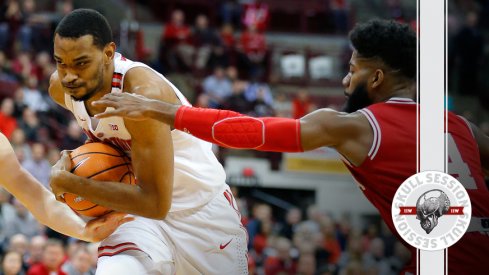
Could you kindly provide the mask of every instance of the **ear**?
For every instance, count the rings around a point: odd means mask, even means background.
[[[104,63],[107,65],[111,63],[115,55],[116,47],[115,43],[113,42],[109,42],[104,48]]]
[[[382,84],[384,79],[384,73],[381,69],[377,69],[374,73],[372,77],[372,79],[371,84],[372,88],[376,88]]]

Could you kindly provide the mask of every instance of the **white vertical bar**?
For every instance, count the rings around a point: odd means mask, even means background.
[[[420,72],[419,87],[419,93],[420,107],[419,111],[420,171],[433,170],[444,171],[445,156],[444,121],[444,102],[445,90],[444,86],[445,36],[445,10],[444,8],[445,0],[419,0],[418,4],[419,14],[418,20],[420,29],[419,36],[419,68]],[[420,250],[419,270],[421,275],[443,275],[445,269],[444,250],[436,251],[426,251]]]
[[[441,275],[445,274],[445,250],[429,251],[424,250],[420,250],[420,255],[421,261],[420,259],[419,265],[420,275]]]

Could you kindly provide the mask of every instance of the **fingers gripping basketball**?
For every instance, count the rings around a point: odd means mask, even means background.
[[[107,144],[94,142],[82,145],[70,153],[72,164],[72,173],[79,176],[92,179],[99,181],[103,181],[120,182],[126,184],[135,184],[135,179],[131,164],[131,160],[121,151]],[[98,217],[111,211],[111,210],[93,203],[75,194],[67,193],[64,196],[66,202],[73,210],[82,215],[92,217]]]

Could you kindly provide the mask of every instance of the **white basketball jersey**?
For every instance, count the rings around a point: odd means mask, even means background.
[[[172,203],[170,212],[193,208],[206,204],[220,191],[225,183],[225,173],[223,168],[216,158],[211,149],[211,144],[178,130],[171,131],[173,143],[174,155],[174,179]],[[70,96],[65,94],[65,103],[67,108],[72,111],[78,123],[92,140],[110,143],[125,151],[130,155],[131,147],[131,136],[125,127],[123,117],[113,117],[98,119],[89,116],[85,106],[84,102],[73,100]],[[136,67],[152,68],[140,62],[134,62],[125,58],[117,52],[114,58],[115,67],[112,84],[112,93],[119,93],[123,91],[124,76],[129,69]],[[177,96],[184,105],[191,105],[178,89],[162,75],[153,70],[161,78],[171,86]]]

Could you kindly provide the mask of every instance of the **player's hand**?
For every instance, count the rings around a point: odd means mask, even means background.
[[[114,116],[120,116],[129,119],[138,121],[143,120],[150,118],[149,115],[146,114],[150,106],[154,101],[143,96],[135,94],[125,93],[110,93],[105,95],[100,99],[96,101],[92,102],[92,106],[110,108],[106,110],[102,113],[94,115],[97,119]]]
[[[66,177],[72,168],[71,159],[69,155],[69,151],[65,150],[61,152],[61,158],[57,162],[51,169],[50,182],[51,191],[55,196],[58,201],[65,202],[63,195],[65,192],[63,185],[66,181]]]
[[[127,222],[134,220],[134,217],[129,217],[123,213],[113,211],[111,212],[87,222],[84,232],[85,238],[94,242],[98,242],[103,240],[113,233],[119,226]]]

